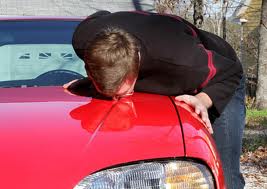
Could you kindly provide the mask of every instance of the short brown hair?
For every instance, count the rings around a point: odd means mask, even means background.
[[[140,48],[140,45],[138,41],[134,36],[127,32],[122,29],[113,27],[105,29],[98,33],[94,39],[90,42],[89,47],[85,53],[85,65],[87,73],[91,76],[100,91],[99,92],[107,96],[114,96],[118,88],[124,80],[130,73],[133,77],[137,77],[139,66],[139,57],[138,52]]]

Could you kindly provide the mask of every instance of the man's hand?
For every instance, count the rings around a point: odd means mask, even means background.
[[[202,119],[206,125],[206,127],[211,134],[213,133],[213,131],[208,115],[208,111],[206,110],[212,106],[212,102],[208,95],[202,92],[194,96],[190,95],[181,95],[176,97],[175,100],[182,101],[193,107],[195,109],[195,113],[201,116]]]
[[[78,79],[74,79],[76,80],[73,80],[63,85],[63,88],[66,89],[73,83],[77,81],[78,81]]]
[[[71,93],[68,89],[69,86],[75,82],[79,80],[78,79],[74,79],[76,80],[73,80],[63,85],[64,91],[65,92],[70,95],[77,96],[75,94]]]

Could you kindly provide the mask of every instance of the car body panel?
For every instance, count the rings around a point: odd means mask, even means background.
[[[63,87],[33,87],[31,88],[14,88],[0,89],[0,188],[17,188],[64,189],[73,188],[82,178],[100,170],[141,161],[150,161],[179,158],[198,161],[207,165],[212,172],[218,189],[225,188],[221,164],[212,138],[205,128],[201,120],[187,104],[177,102],[166,96],[136,93],[131,97],[114,102],[86,97],[74,96],[64,92]],[[75,21],[79,22],[86,17],[52,17],[46,16],[42,17],[22,16],[0,16],[0,21]]]
[[[71,188],[86,176],[101,169],[125,163],[161,158],[184,157],[184,151],[181,130],[175,109],[169,97],[157,95],[136,93],[131,97],[121,101],[110,101],[74,96],[65,93],[62,87],[35,87],[29,88],[0,89],[0,99],[1,113],[0,124],[1,128],[0,137],[0,152],[1,158],[0,165],[1,169],[0,176],[1,180],[0,184],[1,188]]]
[[[198,159],[204,162],[211,170],[214,176],[216,183],[216,187],[221,189],[226,188],[224,181],[222,166],[219,156],[217,152],[215,143],[212,137],[208,131],[205,127],[203,121],[199,117],[193,110],[191,107],[184,103],[176,102],[177,107],[182,125],[185,145],[185,153],[187,158]]]

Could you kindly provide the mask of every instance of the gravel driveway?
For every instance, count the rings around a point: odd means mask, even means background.
[[[241,169],[246,182],[245,189],[267,189],[267,170],[261,169],[257,165],[250,163],[241,163]]]

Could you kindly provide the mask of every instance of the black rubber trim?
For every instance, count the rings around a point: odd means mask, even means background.
[[[174,107],[177,114],[180,125],[182,135],[184,148],[184,154],[186,158],[186,147],[184,135],[183,127],[180,115],[177,107],[175,103],[171,97],[169,95],[169,98],[171,101]]]

